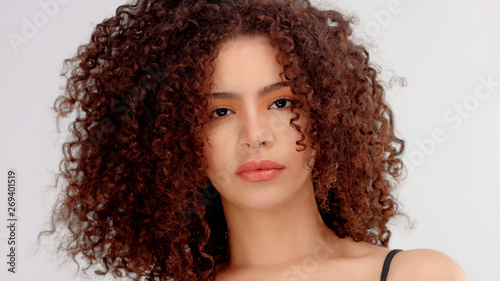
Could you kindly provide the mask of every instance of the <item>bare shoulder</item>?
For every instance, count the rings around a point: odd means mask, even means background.
[[[451,281],[467,281],[468,279],[465,273],[455,260],[443,253],[435,250],[427,249],[416,249],[414,250],[408,250],[398,253],[394,258],[391,264],[388,281],[408,280]]]

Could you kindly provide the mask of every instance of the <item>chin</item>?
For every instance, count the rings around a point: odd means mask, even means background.
[[[257,211],[270,211],[275,210],[286,205],[296,197],[300,190],[291,191],[288,187],[291,185],[279,184],[266,182],[247,184],[246,186],[231,196],[232,198],[221,196],[222,200],[229,201],[234,205],[238,206],[245,209]]]

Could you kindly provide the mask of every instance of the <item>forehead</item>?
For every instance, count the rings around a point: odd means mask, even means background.
[[[276,61],[277,50],[271,46],[269,39],[263,36],[254,36],[252,37],[243,37],[228,40],[220,44],[218,57],[214,61],[214,72],[212,78],[212,92],[217,91],[231,91],[238,92],[243,89],[250,90],[264,86],[274,84],[281,81],[280,73],[283,71],[283,67]]]

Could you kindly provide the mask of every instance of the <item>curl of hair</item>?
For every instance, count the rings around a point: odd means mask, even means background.
[[[66,60],[66,92],[56,99],[54,106],[60,118],[76,111],[76,119],[70,124],[71,138],[64,145],[59,177],[65,180],[63,195],[52,215],[53,229],[65,225],[70,233],[60,246],[68,251],[73,258],[80,255],[91,266],[102,265],[98,273],[154,280],[212,280],[226,265],[229,259],[225,221],[219,196],[213,186],[207,185],[206,162],[202,153],[204,141],[203,130],[208,102],[205,93],[210,86],[214,60],[221,42],[240,36],[267,36],[279,53],[276,60],[284,67],[282,78],[289,82],[296,99],[295,108],[307,113],[310,121],[307,131],[294,124],[299,114],[289,124],[310,137],[316,154],[312,173],[316,199],[325,223],[341,237],[387,246],[391,234],[385,224],[397,213],[397,205],[391,193],[403,167],[400,157],[405,143],[395,136],[392,112],[384,100],[384,90],[377,80],[377,72],[369,62],[368,51],[351,41],[351,20],[338,12],[317,10],[307,1],[245,1],[139,0],[131,4],[120,6],[114,16],[97,25],[89,43],[80,47],[75,57]],[[303,148],[302,138],[296,145]]]

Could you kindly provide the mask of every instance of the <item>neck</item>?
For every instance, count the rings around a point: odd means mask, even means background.
[[[340,239],[325,224],[322,219],[315,200],[312,184],[309,188],[303,190],[303,194],[294,197],[292,201],[271,210],[252,210],[240,208],[226,201],[222,200],[225,215],[228,228],[228,235],[230,254],[230,267],[270,267],[298,262],[320,251],[325,255],[334,255],[336,251],[331,248]]]

